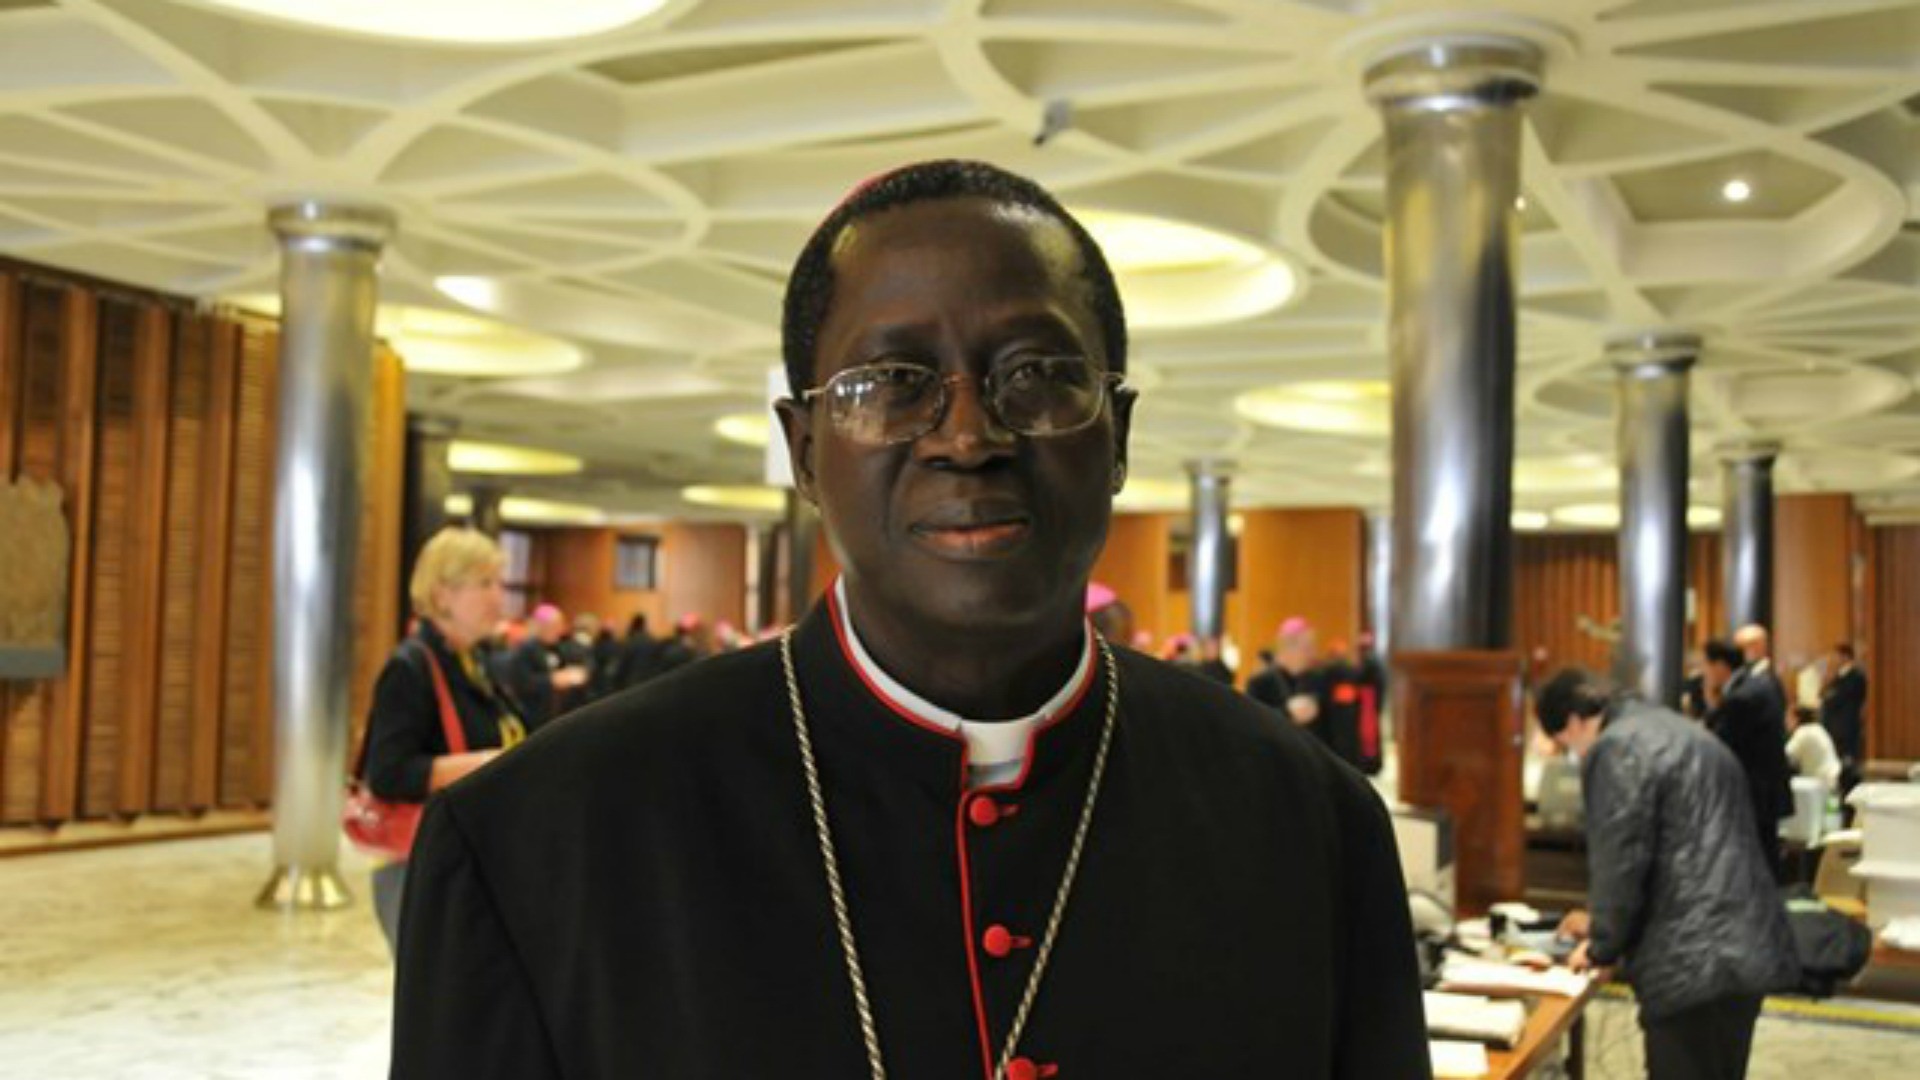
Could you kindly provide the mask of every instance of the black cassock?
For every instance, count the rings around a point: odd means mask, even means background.
[[[399,952],[392,1076],[403,1078],[630,1078],[634,1080],[859,1080],[869,1074],[811,815],[777,647],[765,645],[703,662],[567,717],[433,801],[412,860]],[[1427,1052],[1407,905],[1387,814],[1368,784],[1316,742],[1229,689],[1128,651],[1118,651],[1119,721],[1077,883],[1019,1052],[1039,1075],[1063,1080],[1340,1078],[1386,1080],[1429,1076]],[[1086,793],[1107,701],[1104,669],[1076,706],[1034,737],[1027,774],[1014,784],[968,792],[963,742],[897,714],[860,680],[823,604],[795,632],[796,663],[888,1074],[897,1080],[981,1080],[989,1076],[1029,975],[1047,918]]]

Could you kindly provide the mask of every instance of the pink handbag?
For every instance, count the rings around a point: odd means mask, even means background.
[[[349,779],[346,798],[342,813],[342,829],[350,843],[367,854],[402,862],[409,857],[424,808],[424,803],[386,801],[375,796],[362,777],[366,752],[366,737],[364,733],[354,777]],[[469,749],[444,673],[429,645],[422,649],[429,665],[444,734],[450,753],[464,753]]]

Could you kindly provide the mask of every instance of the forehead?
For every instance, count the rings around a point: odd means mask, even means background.
[[[1099,341],[1080,249],[1066,227],[1054,217],[1029,208],[973,198],[929,200],[884,210],[850,223],[837,239],[831,257],[834,282],[819,341],[823,354],[831,350],[830,342],[879,326],[934,321],[974,321],[1050,314],[1066,323],[1091,346]]]

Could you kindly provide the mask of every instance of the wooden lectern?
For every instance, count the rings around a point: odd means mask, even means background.
[[[1410,805],[1445,809],[1453,818],[1456,854],[1455,875],[1458,909],[1463,916],[1483,913],[1491,903],[1521,897],[1524,884],[1525,827],[1522,782],[1525,707],[1522,657],[1509,651],[1450,651],[1446,652],[1396,652],[1392,657],[1393,722],[1396,734],[1400,799]]]

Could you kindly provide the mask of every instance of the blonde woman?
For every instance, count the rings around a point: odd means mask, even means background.
[[[465,528],[445,528],[430,539],[415,562],[409,590],[417,628],[396,649],[377,679],[365,740],[364,779],[375,797],[394,803],[424,803],[430,795],[464,777],[525,737],[526,731],[512,698],[492,682],[476,650],[502,616],[504,556],[497,544],[483,533]],[[399,860],[374,870],[373,889],[376,911],[391,947],[395,941],[407,863]],[[448,720],[456,720],[464,748],[449,746]],[[443,694],[453,717],[443,717]]]

